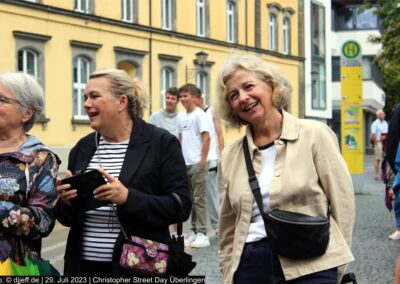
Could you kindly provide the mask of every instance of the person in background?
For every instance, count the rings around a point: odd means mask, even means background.
[[[140,81],[136,79],[132,80],[125,71],[114,69],[100,69],[91,74],[84,92],[85,101],[84,106],[90,121],[90,125],[95,131],[84,137],[73,147],[69,155],[67,176],[96,169],[107,179],[108,183],[94,190],[94,199],[101,201],[110,201],[110,204],[91,210],[77,210],[71,201],[77,196],[77,190],[72,188],[67,184],[57,186],[57,190],[61,195],[61,200],[58,204],[58,220],[65,226],[70,227],[65,254],[64,274],[68,276],[84,275],[89,276],[131,276],[136,274],[121,267],[119,261],[124,237],[120,229],[119,219],[127,234],[168,244],[171,240],[168,226],[178,222],[178,205],[172,193],[178,194],[183,202],[182,217],[185,221],[190,216],[191,200],[185,164],[178,139],[167,131],[145,122],[141,119],[147,101],[147,97]]]
[[[198,88],[192,84],[185,84],[179,88],[180,101],[186,110],[178,115],[178,127],[179,139],[182,144],[182,150],[186,165],[193,202],[193,206],[191,214],[191,231],[185,238],[185,245],[198,248],[209,246],[210,242],[207,233],[208,222],[207,217],[206,183],[208,172],[207,158],[210,142],[209,128],[206,115],[195,103],[201,95]]]
[[[16,257],[18,245],[18,239],[22,241],[25,254],[30,257],[40,256],[42,238],[50,235],[55,223],[55,206],[58,199],[58,194],[56,190],[56,179],[60,162],[59,158],[51,151],[36,137],[28,134],[44,108],[44,99],[43,90],[32,76],[24,73],[1,73],[0,78],[0,219],[2,223],[0,230],[0,262],[10,257],[17,261]]]
[[[389,236],[390,239],[395,240],[400,240],[400,195],[397,199],[395,193],[392,188],[395,174],[397,174],[397,170],[395,166],[395,159],[399,143],[400,137],[400,109],[398,106],[392,111],[392,116],[389,122],[386,148],[385,157],[393,173],[391,180],[388,182],[391,187],[389,190],[389,196],[391,196],[394,201],[394,206],[395,219],[396,231]]]
[[[290,90],[289,83],[272,70],[269,64],[261,58],[253,55],[232,55],[220,69],[217,81],[217,89],[219,106],[218,113],[232,127],[246,126],[246,137],[248,141],[250,156],[260,185],[263,204],[265,211],[276,209],[292,211],[314,216],[325,216],[330,208],[330,243],[324,255],[310,259],[289,259],[275,254],[274,249],[268,243],[263,220],[250,188],[243,149],[243,137],[226,147],[219,162],[218,173],[218,183],[221,200],[219,227],[219,255],[223,283],[253,283],[294,283],[337,284],[340,280],[346,264],[354,260],[350,249],[355,215],[355,201],[351,177],[346,164],[339,151],[337,138],[333,131],[326,125],[313,120],[299,119],[282,110],[287,101]]]
[[[149,119],[149,123],[150,123],[158,127],[163,128],[167,130],[174,135],[178,137],[177,128],[177,106],[179,102],[179,95],[177,87],[171,87],[166,91],[165,96],[165,107],[166,108],[152,114]]]
[[[206,114],[209,126],[210,132],[210,147],[207,158],[209,169],[206,186],[207,205],[210,223],[217,235],[218,232],[218,226],[219,204],[218,190],[217,185],[217,170],[218,160],[222,151],[224,147],[224,139],[220,119],[214,111],[212,107],[204,104],[204,96],[201,96],[197,101],[197,106],[203,110]],[[198,91],[201,93],[201,90]]]
[[[380,167],[380,161],[382,160],[383,156],[383,149],[382,138],[387,135],[388,129],[388,124],[385,119],[385,114],[383,110],[379,109],[376,113],[376,119],[371,125],[371,140],[373,144],[374,148],[375,160],[374,164],[375,174],[375,180],[380,180],[381,178],[379,167]]]

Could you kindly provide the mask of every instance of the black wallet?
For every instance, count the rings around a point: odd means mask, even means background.
[[[70,184],[72,189],[76,189],[78,196],[70,201],[75,206],[81,211],[86,211],[94,209],[111,203],[111,201],[101,201],[94,199],[93,192],[95,189],[104,184],[106,184],[105,180],[101,173],[96,170],[90,170],[90,171],[70,177],[61,180],[61,184]]]

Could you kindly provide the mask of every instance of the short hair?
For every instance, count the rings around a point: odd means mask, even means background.
[[[33,114],[31,118],[24,123],[24,131],[27,132],[32,128],[35,122],[41,115],[45,105],[44,94],[42,87],[38,83],[34,77],[28,74],[20,72],[9,72],[0,74],[0,82],[11,91],[15,98],[20,104],[20,110],[22,114],[29,109],[33,109]]]
[[[376,112],[376,116],[377,116],[381,113],[385,114],[383,110],[384,109],[378,109]]]
[[[275,107],[280,110],[287,105],[288,98],[291,92],[291,87],[288,81],[284,78],[277,74],[275,70],[264,60],[260,57],[254,55],[244,54],[234,54],[229,56],[225,63],[220,68],[217,80],[217,97],[218,103],[217,107],[220,117],[230,126],[239,128],[243,125],[247,125],[248,123],[240,118],[232,111],[229,99],[226,92],[226,82],[231,79],[235,72],[241,69],[251,72],[257,75],[258,79],[263,81],[271,87],[273,93],[272,96],[272,102]]]
[[[142,82],[137,78],[131,78],[124,70],[116,69],[100,69],[95,71],[90,75],[89,79],[104,77],[108,79],[110,84],[110,88],[109,91],[117,98],[118,98],[124,95],[128,97],[128,110],[129,114],[133,120],[137,117],[142,118],[144,113],[144,109],[147,108],[147,95],[144,89]]]
[[[179,101],[179,92],[177,88],[175,87],[171,87],[164,93],[167,94],[167,93],[174,96],[178,98]]]
[[[201,90],[195,85],[191,83],[186,83],[188,84],[185,84],[179,88],[179,93],[184,93],[182,92],[189,93],[192,95],[199,97],[201,97]]]

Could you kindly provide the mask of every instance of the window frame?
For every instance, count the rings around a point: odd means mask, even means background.
[[[165,108],[165,93],[169,88],[174,86],[174,84],[175,70],[170,66],[166,66],[161,68],[160,89],[160,108],[163,109]],[[166,74],[170,78],[165,78],[167,77]]]
[[[73,71],[74,76],[73,77],[73,115],[74,119],[79,120],[89,120],[83,106],[84,102],[83,94],[84,96],[84,90],[89,78],[91,71],[90,72],[91,59],[84,55],[79,55],[74,58]],[[81,82],[82,74],[81,75],[82,67],[82,63],[86,64],[86,78],[86,82]],[[79,80],[75,82],[75,76]],[[76,68],[76,74],[74,73]]]
[[[70,40],[70,44],[72,48],[72,71],[71,69],[72,74],[71,89],[72,93],[71,98],[72,96],[72,118],[73,130],[75,130],[77,124],[89,124],[89,118],[81,113],[75,113],[75,110],[78,110],[78,108],[75,108],[75,88],[76,84],[74,74],[76,63],[76,58],[82,57],[86,59],[89,63],[88,78],[92,72],[96,69],[96,54],[98,49],[103,46],[100,44],[96,44],[87,42],[83,42],[74,40]]]
[[[19,51],[26,49],[30,50],[36,53],[37,65],[36,74],[35,78],[45,91],[45,46],[46,42],[52,38],[51,36],[32,33],[14,30],[13,34],[15,38],[16,51],[15,58],[16,58],[15,65],[15,70],[19,70],[19,57],[18,55]],[[36,122],[42,123],[42,129],[45,130],[50,119],[46,118],[45,109],[42,114]]]
[[[17,69],[19,72],[23,72],[31,75],[37,79],[39,78],[39,66],[38,68],[39,60],[39,53],[35,50],[31,48],[27,47],[23,48],[22,48],[17,51],[17,60],[18,64],[17,65]],[[29,54],[33,56],[33,72],[29,72],[28,62],[28,58],[27,57]],[[20,68],[20,56],[20,52],[22,52],[22,68]]]
[[[203,70],[201,70],[196,72],[196,86],[201,90],[203,99],[204,100],[204,104],[209,104],[210,100],[209,89],[210,83],[209,76],[207,72]]]
[[[311,15],[313,15],[310,27],[311,29],[311,102],[311,108],[314,110],[326,110],[328,105],[327,98],[327,80],[326,76],[327,72],[326,53],[326,48],[325,44],[326,34],[325,24],[326,18],[326,11],[325,7],[313,1],[312,0],[310,8]],[[316,18],[320,23],[316,25],[313,21]],[[318,9],[318,11],[314,11],[314,7]]]
[[[196,3],[196,25],[197,35],[203,37],[207,36],[206,35],[206,0],[197,0]]]
[[[172,30],[172,0],[162,0],[162,28],[166,30]]]
[[[277,51],[278,49],[278,18],[277,14],[273,12],[269,12],[268,17],[268,29],[269,33],[268,34],[268,49],[272,51]]]
[[[94,11],[94,2],[91,0],[74,0],[74,11],[77,12],[87,14],[93,13],[91,12]],[[86,7],[83,7],[84,6]]]
[[[227,2],[226,11],[226,15],[227,35],[227,41],[230,43],[236,43],[237,41],[237,4],[235,1],[229,0]]]
[[[290,17],[285,16],[284,18],[283,16],[283,53],[286,54],[291,54],[291,21]]]
[[[121,0],[121,20],[125,22],[131,23],[135,23],[136,21],[136,16],[137,6],[136,8],[137,1],[135,0]],[[127,8],[129,2],[130,9]]]

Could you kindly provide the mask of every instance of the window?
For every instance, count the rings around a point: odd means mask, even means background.
[[[291,29],[290,20],[288,17],[284,17],[283,22],[283,53],[285,54],[289,54],[291,53],[290,48],[291,50]]]
[[[197,0],[197,35],[200,36],[205,36],[206,34],[206,24],[205,5],[205,0]]]
[[[311,62],[312,100],[312,109],[326,109],[327,105],[326,96],[326,73],[325,44],[325,12],[324,7],[320,6],[315,3],[312,3],[311,8],[311,42],[312,54]]]
[[[161,108],[165,108],[165,101],[164,97],[166,90],[173,86],[173,70],[169,67],[163,67],[161,71],[161,80],[160,99],[160,106]]]
[[[236,42],[237,21],[236,18],[236,6],[234,2],[232,1],[228,1],[227,6],[227,41],[232,43]]]
[[[125,70],[132,77],[137,77],[142,79],[143,73],[143,58],[148,52],[140,50],[136,50],[123,47],[116,46],[114,47],[115,57],[115,61],[117,64],[117,68]]]
[[[171,1],[173,0],[162,0],[162,28],[164,29],[171,30],[172,28],[172,5]]]
[[[72,40],[71,39],[70,44],[72,47],[72,67],[73,65],[72,76],[73,80],[72,84],[73,92],[72,96],[73,100],[73,107],[72,105],[73,117],[72,119],[73,123],[73,127],[75,127],[77,123],[88,123],[88,118],[85,111],[83,107],[84,101],[83,96],[83,92],[87,82],[90,74],[95,70],[96,64],[96,52],[102,45]]]
[[[340,61],[340,57],[332,57],[332,80],[333,82],[337,82],[341,80],[340,75],[340,69],[341,65]]]
[[[196,81],[196,85],[199,89],[200,88],[204,101],[205,104],[209,104],[210,100],[209,96],[209,92],[208,87],[209,85],[207,73],[200,71],[201,72],[197,72]]]
[[[38,78],[38,54],[34,51],[30,49],[26,48],[18,50],[18,71],[19,71],[30,74],[36,78]]]
[[[178,70],[178,63],[182,58],[183,57],[173,55],[165,54],[159,54],[158,57],[160,61],[160,108],[164,108],[165,106],[165,102],[164,98],[165,92],[168,88],[175,86],[177,86],[177,74],[176,70]]]
[[[269,13],[269,49],[275,51],[277,51],[277,49],[278,37],[277,39],[278,32],[277,15],[273,13]]]
[[[332,17],[334,20],[334,24],[335,30],[345,30],[368,29],[378,29],[379,25],[378,16],[374,14],[375,8],[368,9],[362,10],[360,5],[347,5],[349,6],[333,7],[334,16]]]
[[[73,98],[73,110],[74,118],[81,119],[87,119],[87,115],[85,111],[83,106],[84,102],[84,89],[88,80],[90,73],[90,60],[83,56],[79,56],[74,59],[73,74],[73,89],[74,93]]]
[[[122,0],[122,21],[128,22],[132,23],[137,22],[136,17],[137,13],[137,1],[135,0]]]
[[[19,31],[13,31],[15,39],[16,49],[16,70],[30,74],[35,77],[44,90],[45,88],[45,59],[44,54],[45,46],[46,42],[50,40],[52,36],[30,33]],[[38,122],[42,123],[42,128],[45,129],[49,120],[44,113],[38,118]]]
[[[362,75],[364,80],[371,80],[372,78],[372,74],[373,58],[371,57],[364,57],[363,55],[362,60]]]
[[[90,0],[75,0],[75,6],[74,10],[77,12],[86,13],[90,13],[92,7],[91,6],[93,2]]]

